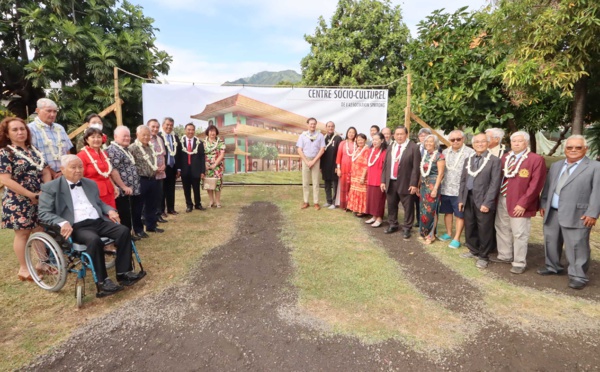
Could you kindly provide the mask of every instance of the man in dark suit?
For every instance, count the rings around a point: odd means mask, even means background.
[[[600,213],[600,163],[592,160],[586,156],[587,146],[585,138],[580,135],[573,135],[566,140],[565,151],[566,160],[557,162],[552,165],[548,174],[541,197],[541,207],[540,212],[544,219],[545,261],[545,267],[538,270],[538,274],[543,275],[560,274],[563,270],[560,260],[564,243],[566,255],[568,262],[569,288],[580,289],[584,288],[588,281],[587,272],[590,261],[590,236],[591,228],[595,225]]]
[[[192,212],[193,208],[200,210],[204,209],[201,204],[200,187],[200,180],[204,178],[205,174],[205,155],[203,143],[199,139],[195,137],[195,125],[189,122],[185,127],[185,135],[181,140],[181,150],[179,162],[181,169],[181,176],[184,194],[186,201],[186,213]],[[191,190],[193,190],[194,198],[194,203],[192,203]]]
[[[179,213],[175,209],[175,191],[176,181],[180,176],[180,170],[181,168],[179,162],[181,151],[181,145],[178,136],[173,133],[174,121],[172,117],[166,117],[163,122],[162,126],[162,130],[159,134],[163,140],[166,148],[165,157],[165,169],[166,177],[163,182],[163,198],[159,205],[162,212],[162,217],[167,217],[166,213],[175,215]]]
[[[418,146],[408,139],[408,130],[405,126],[400,126],[395,129],[394,134],[395,143],[388,150],[384,162],[381,180],[381,190],[386,193],[387,197],[389,226],[384,232],[388,234],[396,232],[399,228],[398,219],[398,204],[402,203],[404,211],[403,236],[405,240],[409,240],[414,220],[414,210],[413,197],[418,191],[418,185],[420,173],[419,169],[421,158]]]
[[[495,248],[495,233],[494,226],[496,205],[502,173],[500,158],[493,156],[488,150],[489,138],[484,132],[473,136],[472,142],[475,153],[469,156],[465,161],[465,167],[461,177],[458,202],[459,210],[464,211],[465,227],[465,239],[469,252],[462,254],[462,258],[477,258],[476,267],[483,269],[488,266],[489,255]]]
[[[39,216],[41,220],[49,224],[60,226],[61,235],[66,239],[72,236],[73,241],[87,246],[86,252],[91,256],[96,275],[99,292],[96,296],[100,297],[113,294],[123,289],[123,285],[132,285],[145,275],[132,272],[132,255],[130,229],[120,224],[118,212],[100,200],[98,188],[94,181],[83,178],[83,165],[80,159],[74,155],[64,155],[61,159],[61,171],[63,176],[42,185],[42,191],[39,202]],[[117,280],[121,285],[117,285],[108,278],[104,257],[104,245],[101,240],[101,236],[108,237],[114,240],[117,248],[116,264]]]

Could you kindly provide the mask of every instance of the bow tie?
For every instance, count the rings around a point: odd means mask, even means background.
[[[82,187],[82,183],[80,180],[79,182],[71,184],[70,183],[70,188],[73,189],[75,189],[77,187]]]

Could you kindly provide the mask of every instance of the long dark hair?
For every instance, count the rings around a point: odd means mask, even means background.
[[[377,136],[382,142],[380,146],[381,151],[382,150],[386,150],[387,148],[387,143],[386,143],[384,135],[380,132],[377,132],[373,137]]]
[[[102,117],[99,115],[95,113],[91,113],[93,114],[90,114],[86,117],[85,122],[88,123],[94,118],[96,117],[100,119],[102,122]]]
[[[348,139],[348,135],[350,130],[354,130],[355,134],[355,136],[353,140],[354,141],[355,141],[358,134],[357,130],[355,129],[357,128],[350,126],[352,127],[349,127],[346,133],[345,139]]]
[[[25,126],[27,133],[27,137],[25,141],[25,146],[28,147],[31,145],[31,132],[27,124],[23,119],[16,117],[6,117],[0,124],[0,148],[4,148],[12,143],[8,135],[9,129],[9,123],[13,121],[17,121],[21,123]]]

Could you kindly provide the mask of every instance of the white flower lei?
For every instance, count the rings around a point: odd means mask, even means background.
[[[172,149],[170,146],[167,140],[167,138],[165,138],[164,141],[165,147],[171,157],[175,157],[177,150],[177,148],[175,144],[175,141],[172,141]],[[171,134],[169,134],[163,133],[165,137]],[[174,136],[173,138],[175,138]]]
[[[376,163],[380,156],[383,150],[380,148],[379,147],[379,152],[376,157],[371,163],[371,160],[372,156],[375,150],[375,148],[374,147],[369,155],[368,162],[368,167],[371,167]]]
[[[97,162],[91,155],[88,150],[87,146],[83,148],[83,150],[87,155],[88,159],[92,162],[93,166],[98,173],[100,175],[104,177],[104,178],[108,178],[113,169],[112,165],[108,157],[104,152],[105,151],[100,151],[100,152],[104,158],[105,161],[108,165],[108,170],[109,171],[105,172],[100,171],[99,166],[98,168]]]
[[[199,146],[200,142],[201,141],[197,140],[196,143],[194,150],[191,152],[188,151],[185,139],[187,138],[187,136],[183,136],[180,140],[180,141],[182,145],[182,151],[189,155],[194,155],[198,153]]]
[[[334,143],[334,139],[339,135],[336,134],[335,133],[326,145],[325,150],[329,149],[327,148],[329,147]]]
[[[358,154],[355,150],[352,156],[352,162],[353,162],[360,157],[360,155],[364,152],[367,147],[366,144]]]
[[[527,148],[516,164],[515,167],[512,172],[509,172],[508,165],[514,156],[515,157],[517,156],[512,151],[506,159],[504,167],[504,177],[507,178],[514,178],[519,171],[521,165],[528,156],[530,150]]]
[[[455,161],[450,168],[453,170],[457,170],[459,168],[457,168],[461,163],[461,159],[466,145],[463,144],[463,145],[458,153],[457,157]],[[453,151],[452,150],[451,148],[449,153]]]
[[[407,147],[408,142],[408,138],[401,146],[401,150],[397,157],[395,157],[393,163],[394,163],[398,162],[401,158],[404,152],[408,146]],[[394,144],[392,146],[392,155],[395,152],[398,145],[397,141],[396,143],[395,141]]]
[[[488,152],[488,154],[484,159],[483,164],[481,164],[478,170],[474,171],[471,170],[471,160],[475,155],[476,157],[476,153],[472,153],[469,157],[466,165],[466,169],[469,175],[473,177],[474,178],[478,176],[484,168],[491,157],[492,156],[491,152]]]
[[[312,141],[316,140],[318,136],[319,131],[315,131],[315,132],[314,136],[311,136],[309,131],[306,131],[301,134],[305,136],[308,138]]]
[[[113,145],[129,158],[133,165],[135,165],[135,159],[133,155],[127,150],[116,142],[112,142],[112,146]]]
[[[43,154],[32,145],[30,145],[31,150],[40,158],[40,162],[36,163],[33,159],[28,156],[22,151],[18,150],[17,148],[10,145],[7,145],[8,148],[12,150],[15,154],[26,160],[31,164],[33,165],[40,171],[44,169],[44,159]]]
[[[37,116],[34,121],[36,125],[40,130],[43,142],[49,149],[51,153],[53,160],[59,160],[62,153],[63,143],[60,139],[60,135],[61,133],[59,125],[54,125],[54,129],[59,139],[56,145],[58,152],[57,154],[54,150],[54,147],[52,142],[47,136],[44,129],[45,126],[49,126],[43,122]]]
[[[155,152],[153,146],[148,146],[152,152],[153,162],[150,161],[150,157],[143,148],[143,145],[137,138],[134,143],[142,152],[144,160],[145,160],[153,171],[155,171],[158,169],[156,153]]]
[[[219,143],[220,142],[218,137],[217,137],[215,142],[213,146],[207,137],[205,141],[204,140],[205,151],[206,153],[211,152],[218,147]],[[196,147],[198,147],[200,145],[197,143]]]
[[[435,150],[434,153],[432,153],[428,162],[428,167],[427,171],[424,170],[425,160],[426,156],[423,156],[420,163],[420,170],[421,176],[425,178],[426,177],[431,173],[432,165],[436,157]]]
[[[349,153],[348,150],[349,149],[348,142],[346,142],[346,152],[347,156],[352,157],[354,153],[356,150],[356,142],[352,141],[353,147],[353,149],[352,153]]]

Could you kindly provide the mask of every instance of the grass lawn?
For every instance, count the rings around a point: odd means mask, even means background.
[[[302,183],[301,171],[282,171],[278,172],[270,171],[262,171],[260,172],[255,172],[232,174],[224,174],[224,182],[228,182],[246,184],[275,184],[279,185],[284,184],[294,184],[298,185]]]
[[[164,225],[166,232],[141,241],[138,246],[148,276],[135,286],[109,298],[95,299],[92,283],[88,282],[88,294],[84,307],[77,311],[74,293],[74,277],[70,276],[64,289],[57,293],[44,292],[34,284],[19,282],[16,277],[18,266],[12,250],[13,231],[0,230],[0,250],[4,258],[0,263],[0,370],[11,370],[21,366],[65,339],[79,326],[94,318],[126,305],[130,299],[158,292],[182,280],[206,252],[226,242],[232,237],[241,208],[255,201],[271,201],[281,209],[283,217],[281,238],[291,251],[295,272],[291,281],[298,291],[298,303],[303,312],[325,323],[332,332],[356,336],[369,343],[392,338],[398,339],[420,351],[456,349],[472,332],[467,320],[419,292],[397,263],[368,235],[362,221],[338,210],[300,210],[301,186],[267,186],[245,187],[234,186],[223,189],[223,208],[171,217],[170,222]],[[600,308],[597,303],[550,292],[518,287],[476,269],[470,260],[458,259],[458,251],[445,248],[445,244],[436,243],[426,249],[442,263],[482,289],[487,314],[512,327],[555,329],[562,325],[577,325],[584,321],[599,328]],[[540,242],[541,220],[534,218],[532,239]],[[597,228],[593,232],[593,256],[598,258],[600,239]],[[177,207],[182,212],[184,204],[182,194],[178,189]],[[276,174],[269,171],[245,176],[256,177]],[[516,307],[523,309],[517,317],[512,310]],[[248,181],[240,176],[236,182]]]

